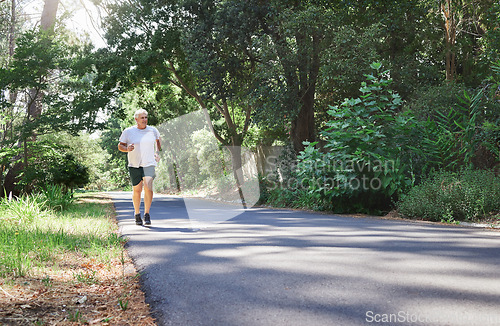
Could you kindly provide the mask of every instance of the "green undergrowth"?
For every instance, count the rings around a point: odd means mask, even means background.
[[[46,203],[47,199],[42,195],[23,196],[19,198],[1,198],[0,203],[0,277],[20,277],[35,274],[40,270],[57,269],[59,265],[64,265],[64,257],[68,255],[91,258],[104,264],[119,256],[121,252],[123,239],[120,238],[112,219],[113,209],[111,204],[99,200],[98,195],[76,194],[75,199],[71,205],[66,206],[64,210],[52,208]]]
[[[499,216],[500,212],[500,177],[490,171],[480,170],[465,170],[460,172],[442,172],[436,173],[417,186],[413,187],[401,200],[398,204],[398,211],[405,217],[422,219],[434,221],[478,221],[490,219],[495,216]]]

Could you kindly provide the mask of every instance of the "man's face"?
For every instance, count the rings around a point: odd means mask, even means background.
[[[147,114],[143,113],[141,114],[139,114],[137,118],[135,118],[137,125],[139,129],[143,129],[146,128],[147,124],[147,120],[148,120]]]

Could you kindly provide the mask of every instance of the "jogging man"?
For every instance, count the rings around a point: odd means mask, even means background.
[[[141,196],[144,187],[144,221],[145,225],[150,225],[151,221],[149,213],[153,197],[153,181],[155,177],[155,168],[159,159],[158,152],[162,150],[161,147],[159,131],[154,127],[147,125],[148,117],[147,110],[140,109],[135,112],[134,117],[137,125],[125,129],[122,133],[119,139],[118,149],[122,152],[127,152],[129,173],[133,187],[133,193],[132,197],[135,214],[135,221],[138,226],[143,224],[140,212]]]

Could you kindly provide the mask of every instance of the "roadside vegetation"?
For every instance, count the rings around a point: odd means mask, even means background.
[[[397,206],[398,210],[403,216],[414,219],[421,219],[440,222],[453,223],[460,221],[479,222],[489,222],[492,226],[500,223],[500,177],[491,171],[479,170],[463,170],[458,172],[444,172],[434,173],[417,186],[411,188],[407,193],[403,195]]]
[[[63,203],[60,198],[56,199],[45,193],[41,193],[14,198],[4,197],[0,202],[0,291],[0,323],[22,325],[44,325],[80,323],[143,324],[154,324],[138,284],[138,275],[126,253],[124,246],[126,241],[119,236],[114,216],[114,208],[110,200],[96,193],[80,193],[70,197]],[[52,195],[59,187],[49,187]]]
[[[29,274],[42,274],[46,270],[57,269],[61,264],[61,258],[67,254],[78,255],[84,258],[94,259],[96,262],[109,265],[112,260],[118,258],[123,246],[123,240],[116,231],[110,209],[94,203],[74,202],[79,196],[61,192],[59,186],[48,186],[49,190],[45,192],[22,196],[18,198],[3,197],[0,202],[1,230],[0,237],[2,245],[0,259],[1,263],[0,276],[25,276]],[[65,197],[57,197],[53,194],[57,192]]]
[[[391,88],[390,71],[384,71],[381,64],[375,63],[371,65],[372,73],[366,75],[367,80],[360,85],[360,97],[347,99],[337,106],[331,106],[328,112],[329,119],[316,142],[305,142],[305,149],[295,156],[291,151],[283,155],[277,163],[278,171],[263,179],[263,202],[272,206],[301,208],[342,213],[360,213],[384,215],[390,212],[404,218],[419,219],[449,223],[461,221],[475,222],[486,221],[495,225],[500,222],[500,150],[498,122],[500,118],[498,104],[495,93],[500,84],[500,61],[491,67],[495,77],[488,80],[495,82],[477,90],[465,90],[460,94],[455,94],[443,108],[436,107],[434,102],[428,107],[417,110],[405,106],[402,97]]]

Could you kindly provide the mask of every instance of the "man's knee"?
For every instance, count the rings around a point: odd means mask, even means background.
[[[153,180],[155,180],[151,177],[144,177],[143,180],[144,180],[144,184],[145,188],[152,191],[153,189]]]

